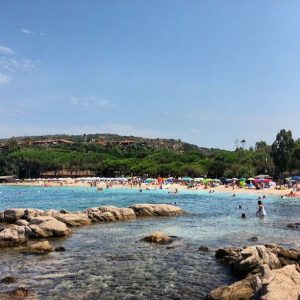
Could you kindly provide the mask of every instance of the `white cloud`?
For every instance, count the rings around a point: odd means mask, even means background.
[[[74,105],[75,106],[91,107],[96,108],[94,107],[102,108],[107,108],[111,106],[111,101],[108,99],[102,98],[98,98],[94,96],[82,97],[77,97],[71,96],[69,100],[70,104]]]
[[[27,34],[32,34],[32,31],[28,30],[29,29],[22,28],[21,31],[22,33]]]
[[[5,55],[13,55],[15,54],[14,50],[11,49],[11,48],[4,46],[0,46],[0,54]]]
[[[11,79],[9,76],[5,75],[0,73],[0,85],[3,85],[9,83]]]

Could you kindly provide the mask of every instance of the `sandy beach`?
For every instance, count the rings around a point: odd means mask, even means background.
[[[102,182],[98,182],[92,187],[96,188],[101,189],[111,188],[109,189],[130,189],[149,190],[153,190],[160,189],[167,190],[171,193],[175,193],[176,189],[178,193],[183,192],[202,192],[213,193],[240,194],[247,194],[256,195],[259,197],[266,195],[279,196],[277,197],[285,196],[290,193],[293,189],[285,187],[279,189],[273,188],[254,189],[235,187],[233,190],[232,186],[219,185],[214,187],[206,187],[203,185],[198,185],[195,187],[189,187],[185,184],[175,183],[163,185],[157,184],[151,184],[141,183],[141,185],[131,185],[130,183]],[[32,181],[27,181],[11,183],[6,183],[1,185],[18,186],[30,186],[53,187],[91,187],[91,182],[77,181],[73,180],[59,181],[37,180],[30,180]],[[294,198],[300,198],[300,193],[298,192]]]

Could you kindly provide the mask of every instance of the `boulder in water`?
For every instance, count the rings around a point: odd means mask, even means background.
[[[45,241],[41,241],[31,245],[30,248],[30,249],[32,252],[43,253],[48,253],[53,251],[52,247],[48,241],[47,240]]]
[[[24,243],[28,240],[28,237],[26,233],[26,230],[25,226],[21,226],[13,225],[9,227],[7,227],[0,232],[0,247],[13,246],[18,245]]]
[[[6,284],[10,284],[18,282],[16,281],[18,280],[14,277],[10,276],[3,278],[0,282]]]
[[[287,224],[287,227],[292,229],[296,229],[300,230],[300,223],[298,222],[294,222],[296,223],[291,223]]]
[[[258,237],[256,236],[254,236],[250,238],[249,241],[253,242],[257,242],[258,241]]]
[[[62,252],[66,251],[65,247],[61,246],[59,246],[55,248],[54,251],[57,252]]]
[[[201,246],[197,249],[201,252],[202,252],[206,253],[210,251],[210,249],[206,246]]]
[[[151,234],[150,235],[143,238],[143,241],[151,243],[164,244],[168,244],[172,242],[174,238],[171,237],[166,235],[165,233],[161,232],[155,232]]]
[[[134,210],[136,216],[140,217],[161,216],[174,216],[179,215],[183,213],[182,209],[176,206],[165,204],[137,204],[130,207],[130,208]]]
[[[68,226],[73,227],[77,227],[89,225],[91,224],[91,221],[86,213],[62,213],[64,214],[59,214],[56,218],[60,221],[64,223]]]
[[[40,217],[33,218],[31,219],[30,228],[35,235],[40,238],[55,237],[68,236],[71,232],[71,230],[67,227],[65,223],[61,222],[56,219],[52,217],[46,216],[38,216]]]

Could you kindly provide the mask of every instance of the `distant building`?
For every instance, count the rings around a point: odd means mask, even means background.
[[[65,144],[74,144],[74,142],[68,140],[62,139],[47,139],[45,140],[38,140],[33,142],[33,144],[38,145],[48,145]]]

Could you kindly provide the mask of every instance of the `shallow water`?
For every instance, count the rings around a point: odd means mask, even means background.
[[[286,224],[299,219],[300,201],[296,199],[284,199],[269,197],[264,201],[268,216],[264,219],[256,218],[257,196],[241,195],[232,198],[230,194],[207,194],[209,192],[170,194],[165,191],[144,191],[140,193],[135,190],[107,190],[99,192],[92,188],[52,188],[30,187],[8,187],[0,186],[0,210],[10,207],[24,207],[65,209],[74,211],[101,205],[115,205],[121,207],[127,207],[135,203],[175,203],[190,213],[179,217],[146,219],[94,225],[88,227],[76,229],[73,235],[65,239],[52,240],[54,244],[64,246],[68,251],[60,253],[52,253],[42,256],[36,256],[20,254],[22,247],[14,250],[4,249],[0,251],[0,278],[7,276],[15,276],[20,280],[16,285],[25,285],[37,293],[40,299],[203,299],[210,290],[220,285],[232,283],[235,279],[228,269],[217,262],[214,257],[213,252],[206,254],[198,252],[198,247],[204,245],[212,249],[231,245],[240,246],[251,244],[248,239],[255,235],[259,237],[259,243],[276,243],[289,247],[300,247],[300,232],[287,229]],[[170,235],[175,235],[179,237],[173,244],[164,246],[151,245],[140,241],[142,237],[156,230],[162,230]],[[0,290],[10,290],[15,286],[0,284]],[[245,220],[240,218],[242,211],[249,217]],[[242,210],[237,208],[242,204]]]

